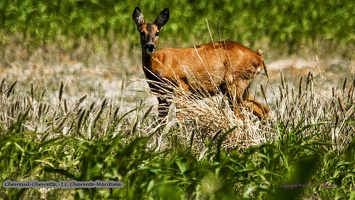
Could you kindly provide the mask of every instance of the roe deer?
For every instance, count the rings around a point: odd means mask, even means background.
[[[227,41],[216,42],[188,48],[166,48],[155,52],[158,41],[159,34],[162,28],[167,22],[170,16],[167,8],[161,12],[153,23],[147,23],[140,9],[136,6],[132,16],[140,36],[140,42],[142,50],[142,67],[151,91],[157,95],[158,101],[158,115],[160,119],[166,117],[171,103],[166,96],[168,92],[178,93],[174,88],[179,88],[188,93],[197,94],[203,93],[213,95],[220,93],[226,95],[229,103],[236,116],[240,118],[244,118],[240,113],[239,106],[243,106],[251,110],[261,120],[265,120],[269,114],[269,109],[248,94],[248,87],[257,74],[263,71],[267,77],[267,72],[262,57],[262,53],[259,49],[256,53],[241,44],[235,42]],[[165,87],[169,85],[173,87]]]

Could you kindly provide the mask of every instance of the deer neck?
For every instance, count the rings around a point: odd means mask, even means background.
[[[148,54],[145,49],[142,48],[142,68],[147,79],[151,80],[154,79],[154,75],[152,73],[152,55]]]

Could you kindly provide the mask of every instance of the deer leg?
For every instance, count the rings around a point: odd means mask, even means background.
[[[243,104],[248,110],[252,111],[255,116],[257,116],[262,123],[265,123],[266,118],[268,118],[269,114],[269,108],[256,100],[255,97],[251,96],[249,92],[250,83],[243,93]]]
[[[184,121],[183,115],[181,111],[178,109],[182,109],[180,106],[176,105],[177,107],[176,116],[179,122],[179,125],[182,126],[185,124]]]
[[[171,104],[172,103],[167,100],[167,99],[160,97],[158,97],[158,117],[161,122],[166,121],[167,116],[169,111],[169,108]]]
[[[254,115],[258,117],[261,122],[265,123],[265,121],[269,116],[269,108],[264,105],[256,100],[254,97],[250,96],[247,98],[243,99],[243,103],[246,108],[253,112]]]
[[[243,102],[239,91],[235,84],[229,84],[228,86],[226,85],[222,85],[220,88],[224,95],[228,96],[227,97],[228,102],[231,109],[234,113],[236,117],[242,120],[244,120],[244,117],[240,111],[240,106],[242,106]]]

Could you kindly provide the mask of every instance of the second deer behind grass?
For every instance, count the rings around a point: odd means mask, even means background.
[[[169,100],[170,94],[181,95],[182,92],[186,94],[198,94],[203,97],[219,94],[224,94],[227,98],[230,106],[236,116],[243,119],[240,108],[244,107],[250,110],[261,120],[265,120],[269,115],[269,109],[248,94],[248,87],[258,73],[264,73],[267,77],[267,72],[262,57],[262,52],[259,50],[255,52],[244,46],[235,42],[227,41],[215,42],[187,48],[166,48],[161,50],[155,51],[158,42],[159,34],[163,26],[168,22],[170,15],[168,9],[164,9],[157,17],[155,21],[150,23],[145,21],[144,16],[138,7],[134,9],[132,16],[140,36],[140,42],[142,50],[142,67],[152,92],[157,95],[159,105],[158,106],[159,118],[164,119],[167,115],[171,101]]]

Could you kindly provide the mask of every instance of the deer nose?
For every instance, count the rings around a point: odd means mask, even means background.
[[[147,43],[145,46],[145,50],[146,50],[148,54],[153,54],[155,50],[155,46],[154,43]]]

